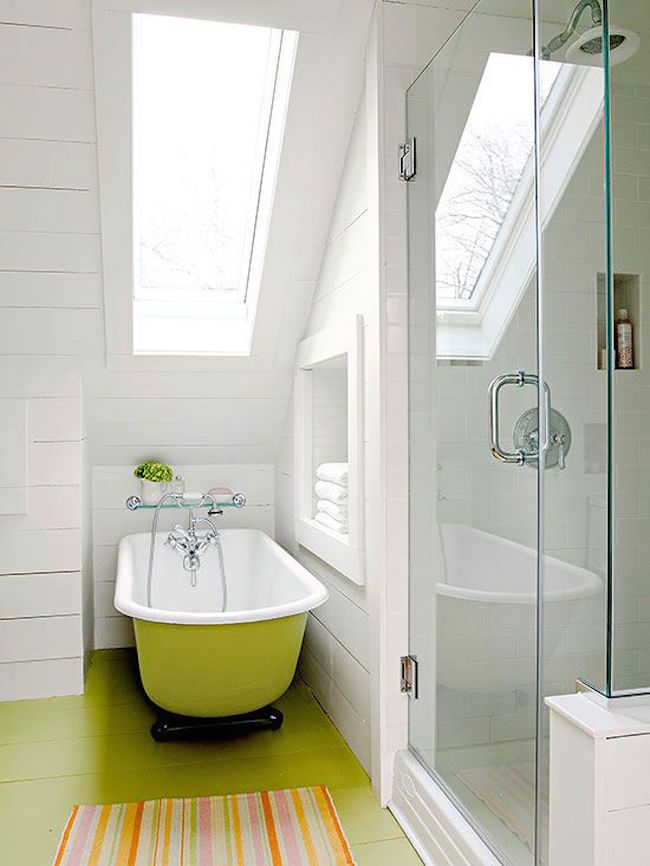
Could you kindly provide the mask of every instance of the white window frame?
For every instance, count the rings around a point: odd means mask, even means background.
[[[267,242],[254,245],[251,278],[245,306],[229,301],[211,307],[210,328],[214,322],[217,354],[191,354],[184,352],[137,354],[133,353],[135,240],[133,215],[132,54],[133,47],[132,15],[136,13],[190,16],[207,20],[252,24],[290,30],[277,20],[251,19],[250,11],[236,4],[208,0],[93,0],[93,37],[96,90],[106,349],[107,366],[120,369],[259,370],[271,362],[279,330],[279,317],[266,317],[263,322],[257,314],[262,290],[270,307],[281,306],[286,284],[278,274],[278,256],[270,256]],[[300,101],[309,95],[306,87],[298,100],[293,98],[293,79],[284,113],[274,113],[271,124],[278,124],[283,137],[277,174],[299,156],[293,143],[301,135]],[[276,176],[271,184],[263,184],[262,192],[272,203],[268,210],[268,225],[261,229],[267,240],[275,229],[281,231],[283,219],[276,214]],[[219,328],[223,329],[224,343],[234,328],[246,328],[250,338],[248,350],[219,351]],[[301,77],[309,75],[310,59],[303,57],[300,67]],[[292,63],[295,78],[299,37],[295,34]],[[159,310],[164,315],[164,301]]]
[[[334,327],[323,330],[301,342],[297,350],[294,384],[294,474],[295,496],[295,530],[297,542],[315,554],[358,585],[365,583],[363,515],[364,502],[363,481],[363,316],[355,315],[346,327]],[[346,536],[331,530],[313,519],[313,411],[312,388],[313,366],[345,356],[347,371],[347,388],[348,512],[349,531]]]
[[[460,300],[447,306],[447,300],[437,308],[436,353],[439,359],[464,360],[489,360],[496,350],[513,317],[534,273],[536,246],[534,187],[534,166],[531,158],[524,171],[510,207],[479,278],[472,298],[468,301]],[[542,183],[540,191],[542,207],[542,230],[549,224],[603,115],[603,84],[592,67],[572,67],[562,71],[550,93],[544,109],[550,120],[542,125]]]

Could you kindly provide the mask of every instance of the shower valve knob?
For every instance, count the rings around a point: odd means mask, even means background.
[[[549,469],[555,467],[561,470],[566,469],[566,459],[571,447],[571,432],[566,418],[557,410],[551,409],[550,417],[549,445],[545,452],[545,467]],[[515,447],[519,449],[526,455],[537,455],[539,444],[539,425],[537,408],[532,408],[523,413],[517,421],[513,433],[513,440]],[[538,462],[535,456],[527,456],[524,464],[534,469]]]

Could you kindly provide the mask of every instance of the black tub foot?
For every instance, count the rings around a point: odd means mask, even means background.
[[[151,736],[158,742],[166,742],[178,740],[198,740],[230,737],[262,730],[278,730],[283,724],[283,713],[275,707],[269,706],[246,714],[227,717],[207,718],[182,716],[159,710],[158,718],[151,728]]]

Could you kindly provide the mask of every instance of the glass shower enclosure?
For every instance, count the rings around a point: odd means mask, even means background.
[[[643,364],[645,274],[650,271],[650,45],[650,3],[594,0],[480,0],[407,92],[407,125],[416,171],[409,181],[410,653],[417,663],[418,695],[410,704],[409,748],[503,862],[517,866],[546,863],[548,795],[548,733],[544,697],[590,687],[608,696],[650,691],[650,387]],[[615,338],[621,318],[632,323],[633,358],[623,358]]]

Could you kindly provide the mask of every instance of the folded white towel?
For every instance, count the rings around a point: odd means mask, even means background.
[[[318,499],[328,500],[337,504],[346,503],[348,498],[348,488],[333,482],[318,480],[315,485],[314,489]]]
[[[335,519],[341,521],[348,521],[348,511],[347,506],[337,504],[329,500],[319,499],[316,506],[317,512],[322,512],[328,514]]]
[[[343,534],[348,532],[348,526],[347,521],[343,522],[335,519],[324,512],[318,511],[315,516],[315,520],[330,529]]]
[[[324,463],[317,467],[316,474],[318,479],[325,481],[333,482],[344,486],[348,484],[348,462],[344,463]]]

